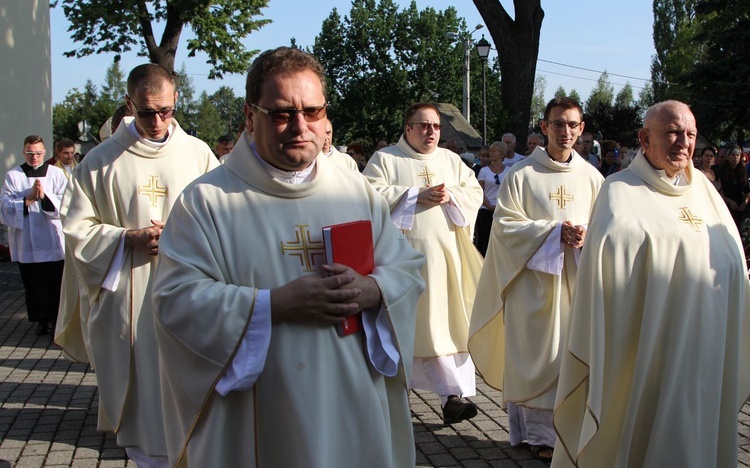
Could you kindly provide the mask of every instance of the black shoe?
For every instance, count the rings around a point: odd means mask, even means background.
[[[444,424],[452,424],[473,418],[477,415],[477,406],[473,403],[465,399],[455,395],[451,395],[442,409],[443,413],[443,420]]]
[[[48,323],[46,322],[40,321],[37,326],[35,332],[36,336],[41,336],[50,333],[50,327]]]

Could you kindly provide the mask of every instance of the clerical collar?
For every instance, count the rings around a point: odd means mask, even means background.
[[[49,164],[47,163],[43,163],[35,168],[31,166],[27,163],[23,163],[20,167],[26,176],[30,178],[33,177],[46,177],[47,171]]]
[[[301,171],[286,171],[278,169],[271,165],[262,158],[257,151],[255,143],[254,141],[250,146],[254,155],[255,155],[272,177],[282,182],[293,184],[298,184],[311,182],[315,179],[315,174],[314,170],[316,166],[317,159],[314,159],[310,165]]]
[[[674,177],[669,177],[664,170],[654,168],[659,177],[668,181],[675,186],[687,186],[688,184],[687,178],[684,171],[682,171]]]
[[[554,162],[558,163],[559,164],[568,164],[572,161],[573,157],[573,152],[572,152],[567,160],[562,162],[555,160],[551,154],[545,149],[545,152],[550,159]]]
[[[139,133],[135,124],[135,119],[132,119],[127,126],[128,131],[130,132],[132,136],[142,143],[152,148],[160,148],[166,145],[169,141],[173,133],[173,128],[174,126],[171,122],[167,130],[167,133],[163,140],[157,141],[148,139],[144,137]]]

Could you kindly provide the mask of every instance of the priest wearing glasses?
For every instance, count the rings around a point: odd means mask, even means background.
[[[483,191],[472,170],[452,151],[438,147],[441,128],[439,110],[434,104],[416,103],[406,110],[403,134],[396,145],[384,148],[374,154],[363,172],[370,182],[388,201],[392,220],[416,249],[425,255],[426,262],[421,272],[428,286],[417,305],[417,318],[413,370],[409,387],[431,391],[440,395],[444,424],[453,424],[477,416],[477,406],[463,397],[475,395],[475,370],[467,348],[470,317],[478,278],[482,267],[482,258],[472,243],[472,232],[478,211],[483,201]]]
[[[399,468],[415,465],[415,450],[406,383],[411,361],[415,304],[424,287],[419,273],[423,260],[389,220],[387,204],[359,173],[337,165],[321,152],[326,134],[326,81],[324,69],[310,54],[294,48],[281,47],[260,53],[248,71],[245,103],[246,129],[224,165],[190,184],[179,198],[163,231],[160,263],[154,281],[155,324],[162,367],[162,392],[170,465],[181,467],[336,467]],[[322,228],[354,221],[367,221],[371,230],[373,269],[367,276],[326,259]],[[337,324],[359,314],[361,326],[339,333]]]
[[[173,74],[157,64],[144,64],[133,69],[128,76],[126,101],[132,117],[126,117],[113,136],[89,152],[72,176],[61,212],[66,243],[75,271],[65,271],[79,276],[81,287],[81,310],[67,309],[59,314],[55,340],[71,359],[90,363],[95,367],[99,394],[99,430],[115,431],[118,445],[127,448],[128,456],[140,466],[154,466],[167,460],[160,399],[159,369],[151,301],[152,278],[158,261],[160,235],[173,205],[185,186],[198,176],[211,170],[219,164],[209,147],[201,141],[186,134],[173,118],[177,96]]]

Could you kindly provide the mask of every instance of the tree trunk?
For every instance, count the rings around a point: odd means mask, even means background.
[[[167,7],[167,19],[161,42],[157,45],[154,35],[151,23],[149,19],[146,4],[146,0],[141,0],[138,6],[140,17],[141,30],[148,52],[150,62],[161,65],[170,71],[174,73],[174,67],[176,52],[179,42],[181,32],[185,23],[180,15],[179,9],[168,2]]]
[[[486,25],[498,52],[501,74],[501,95],[503,104],[511,120],[509,131],[516,135],[518,141],[524,141],[530,129],[529,124],[539,46],[541,28],[544,15],[540,0],[514,0],[515,20],[510,17],[499,0],[473,0]]]

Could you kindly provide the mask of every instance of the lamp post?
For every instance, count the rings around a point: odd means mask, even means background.
[[[478,24],[473,31],[461,36],[454,32],[450,32],[446,33],[446,37],[452,39],[460,38],[464,49],[464,66],[463,89],[462,113],[467,122],[470,123],[470,61],[472,45],[471,35],[478,30],[485,26],[482,24]]]
[[[486,145],[487,137],[487,127],[486,122],[487,118],[486,101],[486,69],[487,61],[491,48],[491,44],[483,37],[477,42],[476,47],[477,52],[482,61],[482,87],[483,117],[483,144]]]

